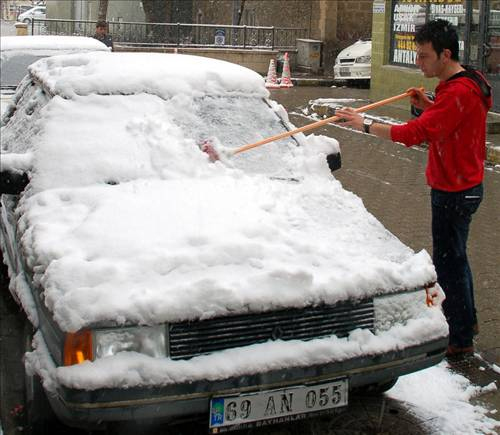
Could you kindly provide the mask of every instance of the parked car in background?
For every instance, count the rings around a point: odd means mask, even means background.
[[[33,6],[31,5],[18,5],[16,8],[17,13],[16,18],[17,21],[19,21],[19,15],[20,15],[25,12],[33,8]]]
[[[42,58],[59,54],[67,54],[79,52],[100,51],[111,51],[104,44],[94,38],[74,36],[3,36],[0,40],[0,116],[2,116],[12,98],[16,88],[24,76],[28,73],[27,67],[34,62]]]
[[[26,317],[24,344],[26,353],[20,376],[2,372],[4,389],[12,378],[26,381],[26,414],[31,428],[48,418],[41,405],[48,402],[56,415],[70,426],[92,428],[130,420],[156,422],[205,416],[210,433],[283,421],[348,405],[351,390],[385,391],[402,375],[431,366],[443,359],[448,341],[448,327],[440,307],[441,295],[431,257],[424,251],[415,253],[384,228],[355,195],[343,189],[328,167],[326,157],[340,153],[338,141],[330,137],[298,134],[236,155],[231,150],[293,128],[283,107],[270,100],[261,75],[238,65],[199,56],[151,53],[89,53],[44,58],[29,67],[29,74],[18,87],[14,109],[4,119],[1,136],[2,174],[18,181],[17,189],[1,193],[0,244],[10,279],[9,290]],[[213,163],[201,149],[209,141],[219,152],[221,160]]]
[[[359,40],[341,51],[336,58],[334,68],[334,77],[336,80],[349,81],[369,81],[371,77],[371,40]]]
[[[45,19],[46,17],[46,6],[34,6],[26,11],[19,14],[17,20],[26,24],[31,24],[32,20],[35,19]]]

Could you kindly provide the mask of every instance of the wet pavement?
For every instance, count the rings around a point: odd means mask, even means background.
[[[334,174],[346,189],[355,193],[363,200],[365,207],[383,223],[385,227],[415,251],[425,250],[432,253],[429,189],[425,181],[425,171],[427,152],[423,147],[407,148],[400,144],[337,126],[327,125],[313,132],[336,138],[340,142],[342,157],[342,168]],[[484,199],[472,222],[468,247],[469,258],[474,276],[475,293],[480,332],[475,341],[477,356],[467,362],[455,364],[456,369],[478,385],[483,386],[496,380],[499,387],[500,373],[492,371],[492,365],[500,366],[500,341],[498,337],[500,324],[500,165],[487,165],[484,182],[485,190]],[[357,107],[369,103],[369,89],[338,87],[296,87],[291,89],[272,90],[271,98],[284,105],[290,115],[290,120],[298,127],[311,122],[303,113],[310,100],[321,98],[341,99],[352,98],[360,101],[347,104]],[[391,107],[383,107],[369,114],[386,117],[405,122],[411,117],[407,111]],[[486,398],[494,408],[500,409],[500,391]]]

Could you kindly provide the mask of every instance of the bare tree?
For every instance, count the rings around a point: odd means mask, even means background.
[[[159,23],[166,22],[167,18],[167,14],[169,2],[162,0],[142,0],[142,3],[146,19],[147,22],[154,23]]]
[[[238,10],[238,14],[237,25],[240,25],[241,23],[242,18],[245,6],[245,1],[247,0],[241,0],[240,6]]]
[[[98,5],[98,12],[97,21],[107,21],[107,13],[109,0],[99,0]]]
[[[164,0],[141,0],[143,7],[145,15],[146,21],[150,23],[160,23],[167,22],[169,2]],[[161,26],[152,26],[149,32],[150,38],[150,42],[164,42],[167,38],[167,31],[165,27]]]

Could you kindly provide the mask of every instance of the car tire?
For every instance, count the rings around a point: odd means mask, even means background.
[[[31,21],[31,19],[27,18],[26,17],[23,21],[23,23],[24,23],[28,25],[30,25]]]
[[[57,420],[51,407],[39,376],[35,374],[28,374],[24,368],[24,403],[25,427],[23,433],[31,435],[49,435],[52,431],[52,424]],[[35,331],[29,320],[25,321],[23,336],[24,351],[28,352],[33,350],[32,345],[33,336]]]

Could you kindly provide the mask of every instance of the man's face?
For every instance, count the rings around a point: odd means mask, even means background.
[[[446,64],[450,56],[450,51],[446,48],[439,56],[434,49],[431,42],[420,44],[416,43],[416,64],[421,70],[426,78],[439,77],[443,71]]]
[[[106,33],[106,27],[104,26],[100,26],[96,27],[96,33],[99,35],[105,35]]]

